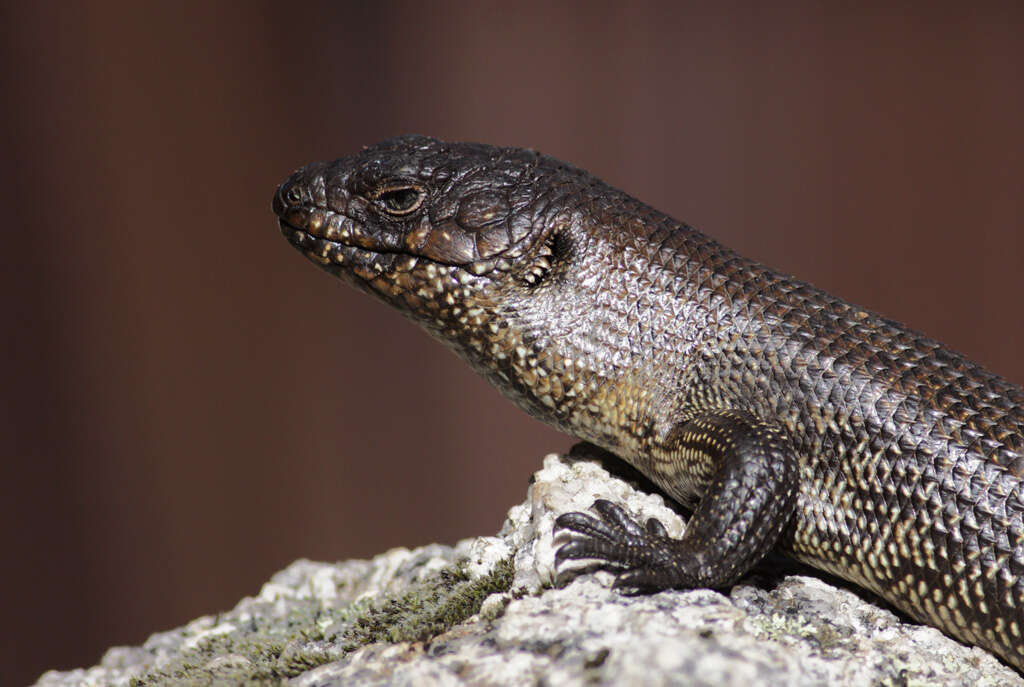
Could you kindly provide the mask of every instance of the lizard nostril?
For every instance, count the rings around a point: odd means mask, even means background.
[[[300,187],[291,182],[286,182],[278,187],[273,199],[273,210],[275,214],[280,215],[286,210],[301,203],[303,199],[303,193]]]

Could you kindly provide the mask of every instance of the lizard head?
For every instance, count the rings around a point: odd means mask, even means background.
[[[599,388],[606,406],[639,384],[631,370],[648,368],[630,362],[646,353],[631,343],[653,337],[643,327],[665,326],[657,317],[640,323],[631,292],[652,281],[665,285],[665,298],[674,298],[672,276],[658,277],[659,264],[644,262],[638,248],[651,243],[661,249],[674,224],[581,170],[533,151],[468,143],[449,143],[420,136],[405,136],[382,142],[350,157],[307,165],[290,176],[277,190],[272,204],[284,236],[313,262],[352,285],[391,304],[449,346],[528,412],[600,445],[613,446],[615,433],[586,399]],[[663,233],[656,241],[641,240],[651,225]],[[615,421],[626,424],[639,404],[633,403]],[[674,313],[667,305],[657,312]]]
[[[433,330],[447,330],[466,318],[471,299],[488,293],[504,303],[541,286],[550,273],[555,256],[557,228],[568,221],[566,204],[557,201],[569,193],[573,180],[588,178],[585,173],[532,151],[467,143],[449,143],[421,136],[401,136],[364,149],[361,153],[334,161],[310,164],[294,173],[277,190],[272,204],[284,236],[313,262],[359,288],[379,296]]]

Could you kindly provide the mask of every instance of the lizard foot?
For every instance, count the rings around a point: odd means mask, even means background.
[[[592,504],[600,518],[576,511],[560,515],[555,522],[555,530],[569,530],[573,538],[557,550],[555,560],[557,567],[567,560],[590,559],[599,561],[601,566],[618,574],[612,587],[636,593],[656,591],[668,588],[693,586],[685,564],[680,555],[679,541],[670,538],[663,524],[655,518],[650,519],[642,526],[634,520],[619,506],[609,501],[601,499]]]

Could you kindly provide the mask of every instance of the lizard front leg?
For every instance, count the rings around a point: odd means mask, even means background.
[[[681,539],[672,539],[660,522],[652,518],[642,528],[618,506],[602,499],[593,504],[600,518],[579,512],[565,513],[556,520],[556,529],[570,530],[573,538],[556,552],[556,565],[572,559],[595,559],[619,571],[614,587],[636,590],[658,590],[667,588],[724,587],[735,582],[761,559],[776,542],[795,511],[799,465],[791,442],[782,430],[742,411],[724,410],[703,413],[679,425],[669,435],[657,459],[670,464],[670,470],[686,477],[701,497]]]

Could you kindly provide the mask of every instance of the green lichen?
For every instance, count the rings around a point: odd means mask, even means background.
[[[508,559],[497,565],[489,575],[473,580],[462,565],[444,569],[435,576],[400,593],[388,595],[373,603],[363,601],[340,608],[329,607],[317,600],[296,601],[284,618],[253,618],[234,623],[234,630],[204,640],[163,667],[130,681],[131,687],[209,686],[226,684],[268,687],[281,685],[287,680],[326,663],[337,660],[358,647],[375,642],[427,641],[478,612],[484,599],[491,594],[506,591],[511,587],[513,575],[512,560]]]
[[[353,607],[331,608],[316,600],[297,601],[284,618],[264,619],[253,618],[236,626],[232,631],[203,640],[194,648],[184,652],[167,666],[131,680],[130,687],[168,687],[172,685],[192,686],[230,684],[262,686],[279,685],[289,678],[341,657],[340,651],[331,648],[326,628],[351,621],[358,610]]]
[[[426,641],[442,633],[478,612],[484,599],[491,594],[508,591],[511,587],[514,571],[511,557],[499,563],[491,573],[475,580],[471,579],[463,565],[441,571],[437,577],[400,594],[386,598],[355,620],[345,639],[346,651],[378,641],[391,643]]]
[[[777,640],[784,640],[798,637],[815,646],[824,654],[828,654],[844,644],[848,634],[840,631],[830,623],[824,622],[817,622],[800,614],[784,613],[773,613],[760,617],[754,618],[754,626],[761,636]]]

